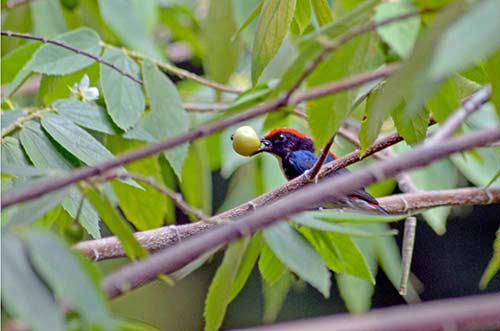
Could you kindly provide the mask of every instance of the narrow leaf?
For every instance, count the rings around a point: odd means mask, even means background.
[[[97,105],[72,99],[66,99],[62,100],[59,100],[52,104],[59,114],[65,117],[76,124],[85,128],[109,134],[116,134],[117,130],[113,126],[109,118],[106,113],[105,109]]]
[[[252,81],[255,86],[262,72],[270,61],[276,54],[282,43],[288,31],[295,12],[296,0],[269,0],[264,2],[258,25],[252,52],[252,67],[251,71]]]
[[[264,281],[262,285],[263,291],[264,300],[264,304],[263,321],[266,323],[271,323],[275,321],[285,301],[287,295],[292,284],[292,275],[288,272],[286,272],[272,285]]]
[[[299,234],[287,223],[282,222],[265,229],[263,233],[266,242],[273,251],[287,267],[313,286],[321,292],[325,297],[329,297],[330,285],[330,275],[321,257],[305,239]]]
[[[281,278],[287,271],[286,267],[282,263],[277,256],[276,256],[268,245],[264,243],[261,252],[258,264],[259,270],[262,277],[265,282],[271,286]]]
[[[500,229],[497,230],[495,239],[493,245],[493,255],[486,268],[482,276],[479,284],[480,288],[485,289],[488,285],[491,280],[500,269]]]
[[[320,26],[323,26],[333,21],[333,16],[327,0],[311,0],[315,15],[317,19]]]

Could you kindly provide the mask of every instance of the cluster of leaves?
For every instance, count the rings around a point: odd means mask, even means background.
[[[205,17],[199,21],[194,7],[181,1],[166,5],[153,0],[80,0],[69,6],[67,1],[48,0],[30,2],[7,11],[1,28],[52,38],[104,60],[99,61],[53,44],[2,37],[2,84],[7,88],[2,103],[2,130],[14,127],[2,140],[2,194],[87,165],[92,166],[148,143],[167,139],[210,121],[218,120],[289,90],[328,45],[364,24],[435,6],[436,14],[418,16],[378,28],[354,39],[326,57],[305,81],[309,88],[400,61],[403,67],[393,77],[306,103],[307,123],[287,109],[247,122],[260,131],[279,126],[294,126],[311,132],[319,149],[348,117],[361,122],[360,137],[362,151],[366,151],[380,133],[397,130],[407,142],[396,147],[398,153],[426,137],[430,113],[441,123],[460,105],[461,100],[488,82],[493,86],[492,103],[488,103],[465,123],[464,132],[499,125],[500,75],[499,3],[495,0],[483,1],[367,1],[337,0],[332,9],[326,0],[211,1]],[[135,260],[148,254],[133,237],[133,229],[146,230],[177,222],[173,202],[150,186],[130,180],[114,180],[109,183],[75,186],[2,210],[2,294],[7,312],[36,330],[62,330],[69,326],[75,329],[148,329],[143,325],[118,320],[107,310],[94,266],[71,252],[68,244],[88,236],[100,239],[103,225],[121,240],[128,258]],[[350,311],[359,312],[369,309],[378,265],[397,287],[401,272],[399,250],[387,223],[401,218],[330,212],[297,214],[289,223],[280,223],[256,235],[230,244],[207,294],[205,312],[206,330],[216,330],[221,326],[227,306],[239,293],[256,264],[262,277],[265,321],[274,321],[292,284],[302,278],[328,298],[331,285],[329,269],[334,271],[338,289]],[[235,127],[127,165],[122,170],[148,175],[164,185],[181,191],[186,201],[210,214],[212,207],[212,172],[219,172],[231,182],[220,210],[229,209],[285,182],[275,161],[262,156],[246,160],[232,152],[228,137]],[[409,174],[421,190],[456,188],[463,177],[478,187],[498,184],[499,149],[489,148],[460,154]],[[187,80],[175,85],[162,70],[166,69],[164,50],[174,41],[190,45],[194,63],[201,62],[209,79],[244,87],[248,90],[236,97]],[[423,217],[437,233],[444,234],[450,207],[441,207],[423,212]],[[188,114],[182,102],[227,103],[228,110],[223,113]],[[42,76],[36,96],[15,95],[27,80],[36,75]],[[374,195],[390,194],[397,183],[389,180],[369,188]],[[494,258],[483,279],[484,286],[499,269],[500,253],[496,244]],[[335,148],[340,156],[355,148],[341,139]],[[60,304],[68,305],[75,314],[62,315]],[[208,254],[184,270],[191,271],[204,262]],[[408,301],[418,298],[411,286]]]

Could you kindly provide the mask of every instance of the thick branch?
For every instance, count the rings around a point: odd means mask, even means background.
[[[496,203],[500,203],[500,188],[491,188],[487,190],[476,188],[461,188],[459,189],[421,192],[408,194],[392,195],[378,199],[381,205],[386,209],[392,213],[403,213],[440,206],[451,205],[484,205]],[[167,226],[156,229],[138,232],[135,235],[143,246],[150,251],[156,251],[176,244],[181,240],[186,239],[214,227],[216,223],[196,222],[196,223],[174,226],[176,225]],[[123,249],[119,241],[116,237],[113,236],[102,239],[83,241],[75,245],[74,248],[84,254],[97,261],[125,256]]]
[[[318,97],[317,90],[320,91],[319,96],[340,92],[389,75],[396,69],[393,67],[386,67],[386,68],[372,72],[356,75],[333,84],[333,83],[326,84],[302,93],[295,103],[288,100],[287,96],[285,95],[250,108],[233,116],[225,118],[217,122],[211,123],[172,138],[137,149],[128,153],[125,153],[116,158],[91,167],[85,167],[77,169],[62,177],[49,179],[34,187],[29,187],[17,190],[7,194],[3,194],[1,198],[2,205],[4,208],[21,202],[31,200],[43,195],[80,181],[103,173],[109,170],[127,163],[149,156],[221,130],[243,121],[277,110],[283,106],[296,104],[300,102]],[[327,84],[328,89],[324,89]]]
[[[189,239],[140,261],[128,265],[107,277],[103,285],[110,298],[116,297],[128,289],[133,289],[141,286],[155,279],[158,275],[170,273],[189,263],[204,253],[244,236],[248,236],[289,216],[318,205],[325,201],[347,195],[355,190],[366,186],[374,182],[397,174],[402,171],[427,165],[433,161],[463,150],[484,146],[494,141],[500,140],[500,129],[495,128],[467,135],[448,141],[436,146],[420,145],[407,153],[399,155],[397,159],[391,159],[375,162],[344,175],[330,177],[317,184],[308,186],[277,202],[256,210],[241,218]]]
[[[332,330],[343,331],[427,331],[450,330],[458,331],[465,330],[498,330],[500,326],[500,293],[440,300],[410,305],[403,305],[373,310],[363,315],[342,314],[305,320],[285,322],[277,324],[244,329],[240,331],[289,331],[293,330],[310,331],[328,331]]]

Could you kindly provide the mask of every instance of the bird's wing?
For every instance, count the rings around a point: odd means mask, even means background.
[[[296,151],[292,153],[289,159],[290,162],[295,169],[301,174],[305,172],[307,170],[313,167],[317,159],[317,157],[312,152],[304,150],[299,150],[301,151]]]

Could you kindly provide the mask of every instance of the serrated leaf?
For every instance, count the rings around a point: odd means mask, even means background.
[[[229,245],[224,256],[223,260],[216,273],[209,288],[205,304],[204,316],[205,320],[205,331],[214,331],[218,330],[222,324],[225,313],[230,300],[230,291],[227,292],[228,286],[233,286],[236,276],[249,242],[247,237]]]
[[[143,121],[143,127],[154,137],[159,140],[173,137],[179,134],[187,132],[190,126],[190,122],[189,117],[183,107],[182,102],[174,84],[152,63],[148,61],[144,61],[142,67],[145,87],[150,101],[151,113],[146,116]],[[188,144],[184,144],[168,150],[164,153],[179,179],[188,150]]]
[[[116,134],[117,130],[113,126],[109,118],[106,113],[105,109],[97,105],[72,99],[65,99],[63,100],[59,100],[53,103],[52,107],[56,109],[58,113],[78,125],[90,129],[109,134]]]
[[[375,280],[364,257],[357,246],[349,236],[332,232],[321,231],[306,227],[302,227],[300,231],[322,257],[326,265],[333,271],[340,273],[347,273],[367,280],[375,284]]]
[[[264,281],[262,285],[264,299],[263,316],[263,322],[267,323],[271,323],[275,321],[285,301],[287,295],[292,284],[292,277],[290,273],[286,272],[272,285]]]
[[[104,296],[86,273],[83,266],[79,262],[77,258],[71,251],[70,247],[48,231],[31,229],[28,233],[26,237],[31,259],[37,271],[54,291],[58,297],[62,299],[80,314],[79,315],[87,326],[97,326],[109,330],[116,330],[116,326],[108,310],[104,301]]]
[[[115,157],[102,144],[86,131],[82,129],[66,118],[60,115],[49,113],[44,115],[41,122],[42,126],[49,135],[63,147],[76,157],[88,165],[93,165],[98,164],[104,161],[113,159]]]
[[[500,269],[500,229],[496,231],[496,236],[493,245],[493,255],[484,271],[479,284],[480,288],[485,289],[488,285],[491,280]]]
[[[221,83],[226,83],[238,64],[239,56],[239,44],[231,40],[232,36],[237,32],[237,27],[234,16],[233,4],[233,0],[220,0],[209,2],[208,14],[204,21],[203,36],[206,48],[211,51],[205,53],[203,60],[205,70],[210,78]]]
[[[117,211],[105,197],[100,192],[95,189],[89,189],[85,193],[91,203],[98,213],[102,220],[114,235],[118,237],[123,247],[125,253],[131,260],[135,260],[138,258],[144,257],[148,255],[148,251],[143,247],[141,245],[134,236],[132,230],[125,220],[119,215]]]
[[[311,0],[315,15],[317,19],[320,26],[323,26],[333,21],[333,16],[327,0]]]
[[[271,286],[276,282],[287,272],[286,268],[280,260],[274,253],[268,245],[264,243],[261,252],[258,264],[259,270],[263,280]]]
[[[88,57],[58,46],[51,44],[45,44],[37,50],[30,65],[31,70],[42,73],[52,75],[63,75],[75,72],[92,64],[94,60]],[[63,42],[68,45],[77,49],[85,51],[99,57],[101,50],[99,35],[95,31],[88,28],[81,28],[65,33],[57,37],[56,39]]]
[[[266,242],[276,255],[288,268],[321,292],[325,297],[329,297],[330,285],[330,275],[321,257],[308,242],[287,223],[283,222],[274,225],[264,230],[263,234]]]
[[[229,302],[232,302],[239,293],[244,286],[254,267],[256,263],[262,248],[263,242],[261,234],[257,233],[250,241],[246,250],[242,258],[233,283],[230,295]]]
[[[145,108],[145,98],[141,85],[106,65],[100,64],[100,80],[108,112],[114,123],[123,130],[127,130],[135,124],[143,113]],[[139,79],[139,66],[123,52],[115,48],[108,48],[102,57],[107,61],[113,64],[124,72],[138,79]]]
[[[147,24],[144,21],[144,16],[140,16],[141,10],[140,6],[144,6],[143,1],[119,0],[99,0],[98,2],[101,15],[104,20],[115,34],[120,38],[123,43],[133,49],[139,50],[146,54],[157,58],[161,58],[161,54],[156,47],[147,28]]]
[[[45,285],[39,278],[31,266],[21,241],[10,234],[2,233],[2,240],[1,258],[2,262],[1,274],[2,282],[2,304],[8,312],[20,320],[35,331],[61,331],[66,330],[66,327],[62,311]]]
[[[417,38],[421,22],[420,16],[417,16],[410,18],[383,26],[377,28],[377,32],[384,41],[402,58],[406,58],[410,53]],[[374,17],[375,21],[378,22],[388,19],[392,17],[414,12],[417,10],[410,1],[397,1],[395,2],[386,2],[377,6]]]
[[[267,65],[276,54],[282,43],[288,31],[295,12],[296,0],[269,0],[264,2],[257,28],[256,36],[253,47],[252,54],[252,58],[251,73],[253,85],[257,83],[258,79]]]

